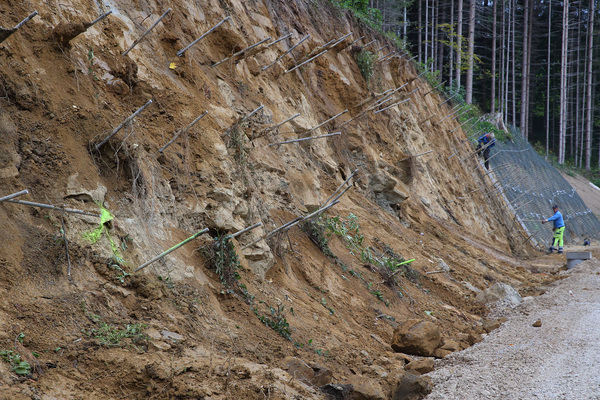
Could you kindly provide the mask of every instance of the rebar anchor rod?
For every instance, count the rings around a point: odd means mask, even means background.
[[[1,29],[0,27],[0,43],[7,39],[9,37],[26,23],[38,14],[38,11],[34,11],[27,17],[14,27],[10,29]]]
[[[259,111],[263,109],[264,107],[264,105],[261,105],[258,107],[250,113],[244,117],[239,121],[239,125],[240,124],[246,120],[248,119]]]
[[[261,72],[264,71],[272,66],[282,59],[285,55],[289,54],[292,51],[298,46],[305,41],[310,37],[310,34],[308,34],[303,38],[298,42],[298,43],[293,46],[283,54],[270,64],[266,66],[261,69]]]
[[[95,149],[98,150],[102,146],[120,130],[130,121],[134,118],[149,105],[152,104],[152,100],[148,100],[148,101],[145,105],[140,108],[133,114],[127,118],[116,128],[112,131],[112,133],[99,143],[95,145]]]
[[[301,113],[298,113],[277,124],[272,126],[272,127],[266,129],[266,131],[270,131],[278,128],[284,124],[292,120],[301,115]]]
[[[209,228],[205,228],[176,245],[165,251],[159,255],[148,261],[139,266],[134,272],[136,272],[146,267],[152,263],[164,257],[173,251],[177,249],[203,234],[209,231]]]
[[[161,153],[176,140],[180,136],[186,132],[190,129],[202,118],[206,115],[208,111],[204,111],[204,113],[203,113],[199,116],[186,127],[182,130],[176,133],[174,137],[171,140],[158,150]]]
[[[303,134],[308,134],[319,128],[324,125],[338,117],[344,114],[350,110],[347,109],[342,112],[329,119],[318,125],[312,128]]]
[[[277,145],[286,144],[303,141],[328,137],[332,136],[341,135],[341,132],[338,132],[334,133],[318,136],[295,139],[282,142],[272,143],[267,146],[269,147]]]
[[[18,197],[22,195],[28,194],[29,192],[26,188],[25,190],[8,195],[0,198],[0,202],[7,201],[16,197]]]
[[[7,200],[7,202],[24,205],[48,209],[56,210],[64,212],[74,213],[84,215],[96,217],[100,218],[101,215],[87,212],[79,210],[66,208],[57,207],[52,205],[45,204],[26,201],[11,199]]]
[[[215,30],[226,21],[231,20],[231,16],[228,16],[221,21],[216,25],[213,27],[208,31],[195,40],[187,46],[176,53],[178,55],[177,56],[181,57],[187,50],[205,37],[209,34]]]
[[[329,201],[333,199],[336,194],[340,191],[345,184],[349,182],[352,177],[360,170],[357,167],[351,174],[333,193],[321,206],[322,207],[326,205]]]
[[[268,37],[250,46],[245,48],[238,52],[212,65],[213,68],[237,56],[242,54],[251,49],[258,46],[263,43],[271,39],[271,37]]]
[[[168,8],[156,22],[142,34],[142,36],[136,40],[134,42],[127,50],[122,53],[122,56],[124,56],[131,50],[149,34],[151,30],[155,28],[157,24],[169,14],[172,10],[171,8]]]

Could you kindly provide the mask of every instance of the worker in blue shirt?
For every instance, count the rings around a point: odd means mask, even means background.
[[[558,205],[554,205],[553,208],[554,215],[546,220],[542,220],[542,224],[553,221],[553,232],[554,232],[552,244],[548,251],[551,254],[556,248],[559,254],[563,254],[563,235],[565,227],[564,221],[562,215],[558,209]]]
[[[495,145],[495,136],[493,132],[489,132],[491,133],[486,133],[478,138],[478,145],[476,149],[480,155],[483,155],[484,161],[485,166],[488,171],[489,169],[489,164],[490,152],[491,148]]]

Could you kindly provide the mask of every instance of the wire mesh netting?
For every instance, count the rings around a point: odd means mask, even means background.
[[[512,141],[504,143],[498,140],[491,152],[490,165],[494,172],[495,186],[510,204],[508,208],[520,222],[526,236],[531,238],[532,244],[547,248],[551,244],[553,235],[551,223],[543,225],[540,221],[553,215],[552,206],[557,204],[565,222],[565,230],[564,234],[565,244],[579,244],[585,238],[600,240],[600,222],[570,184],[564,179],[557,169],[550,164],[534,150],[532,146],[522,137],[519,131],[512,130]]]

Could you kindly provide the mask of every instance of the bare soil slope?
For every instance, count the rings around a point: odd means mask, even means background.
[[[430,321],[438,327],[450,353],[479,341],[487,309],[475,300],[475,294],[497,282],[509,283],[525,295],[540,294],[538,286],[557,278],[533,265],[537,254],[513,228],[482,167],[476,162],[455,119],[443,117],[453,108],[422,79],[406,57],[377,63],[370,84],[362,78],[349,37],[298,70],[286,71],[322,52],[323,46],[351,31],[364,44],[376,39],[377,49],[392,43],[323,1],[100,2],[100,10],[89,2],[50,3],[36,1],[0,3],[0,27],[13,27],[34,9],[40,14],[0,45],[0,196],[28,189],[20,199],[99,213],[102,205],[114,218],[101,224],[99,218],[4,202],[0,206],[0,345],[5,361],[0,364],[0,398],[146,399],[325,398],[319,388],[330,383],[349,384],[367,398],[390,398],[405,375],[405,363],[420,357],[394,353],[390,346],[395,326],[409,318]],[[284,223],[316,209],[357,169],[352,186],[328,212],[331,229],[309,237],[307,226],[249,244]],[[206,227],[207,233],[136,274],[137,266]],[[235,250],[213,252],[218,239],[260,222],[264,225],[232,240]],[[376,115],[374,104],[393,89],[399,89],[391,101],[411,100]],[[173,11],[125,57],[121,54],[169,8]],[[179,58],[176,53],[228,16],[232,17]],[[275,142],[342,131],[342,135],[270,147]],[[78,36],[67,35],[104,12],[113,13]],[[285,41],[240,52],[268,37],[277,38],[293,34]],[[163,151],[159,150],[206,110],[208,114]],[[310,38],[267,70],[262,70],[308,34]],[[32,368],[30,373],[18,374],[16,354]],[[291,122],[275,126],[300,112]],[[399,268],[399,261],[416,260]]]

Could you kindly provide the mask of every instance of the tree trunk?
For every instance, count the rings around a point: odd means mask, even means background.
[[[588,13],[588,41],[587,46],[588,50],[587,55],[587,77],[586,84],[587,88],[586,95],[586,106],[587,110],[586,117],[586,127],[585,150],[585,169],[589,171],[591,168],[591,142],[593,125],[592,124],[592,102],[593,100],[592,86],[593,49],[593,30],[595,6],[595,0],[590,0],[590,9]]]
[[[521,90],[521,99],[520,122],[520,126],[523,136],[527,140],[528,138],[528,133],[526,130],[526,107],[527,101],[526,97],[527,81],[528,48],[528,31],[529,25],[528,21],[529,15],[529,0],[524,0],[524,4],[523,9],[524,9],[523,26],[523,40],[522,63]]]
[[[469,19],[468,42],[468,66],[466,79],[465,102],[468,104],[472,104],[473,88],[473,80],[474,58],[474,43],[475,21],[475,0],[470,0]]]
[[[568,20],[569,22],[568,13],[569,5],[568,0],[564,0],[562,31],[561,61],[560,80],[560,108],[559,139],[558,164],[564,164],[565,160],[566,125],[567,115],[567,80],[568,58],[568,40],[569,36],[568,31]]]
[[[495,113],[496,81],[496,59],[497,37],[497,31],[496,33],[497,25],[497,2],[498,1],[494,0],[492,14],[493,12],[492,37],[492,43],[491,66],[491,101],[490,105],[491,113],[493,114]]]
[[[463,0],[458,0],[457,30],[457,49],[456,72],[456,85],[459,89],[461,84],[462,54],[462,36],[463,14]]]
[[[550,91],[551,61],[551,23],[552,5],[551,0],[549,0],[548,7],[548,13],[547,52],[547,58],[546,62],[547,64],[546,81],[547,79],[546,88],[546,160],[549,155],[550,131],[550,97],[551,93]]]

